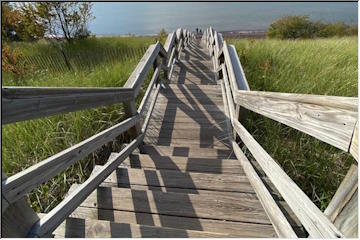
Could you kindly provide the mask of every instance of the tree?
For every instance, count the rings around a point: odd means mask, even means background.
[[[90,33],[87,26],[90,21],[94,19],[91,10],[92,4],[87,2],[36,2],[35,5],[37,10],[37,14],[39,21],[41,21],[46,30],[47,34],[51,37],[59,38],[63,38],[70,42],[74,39],[87,37]]]
[[[19,12],[14,9],[12,5],[11,5],[7,2],[2,2],[1,11],[1,19],[2,23],[1,27],[2,35],[2,39],[7,40],[18,40],[18,35],[17,37],[16,31],[17,26],[20,20],[20,16]]]
[[[20,21],[18,26],[17,33],[19,36],[21,40],[29,41],[30,40],[36,40],[44,37],[45,33],[45,28],[42,23],[38,21],[36,11],[36,9],[33,3],[22,3],[19,7],[20,17]]]

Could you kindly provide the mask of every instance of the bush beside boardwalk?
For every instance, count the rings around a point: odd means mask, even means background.
[[[228,42],[235,45],[251,90],[297,93],[358,97],[357,66],[357,37],[345,37],[343,38],[334,38],[307,40],[274,40],[270,39],[252,40],[239,40],[229,39]],[[285,171],[316,204],[320,209],[324,210],[328,204],[350,166],[355,161],[350,154],[346,153],[303,133],[250,111],[244,125],[255,138],[274,159],[278,161]]]

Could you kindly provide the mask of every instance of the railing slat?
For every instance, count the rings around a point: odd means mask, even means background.
[[[114,171],[129,155],[138,145],[142,140],[144,136],[141,134],[123,149],[115,158],[109,159],[107,163],[98,171],[94,173],[82,184],[72,192],[59,204],[35,224],[27,237],[41,237],[46,236],[54,231],[68,216],[72,212],[83,202],[90,193],[98,187],[100,183]]]
[[[133,90],[128,88],[64,88],[20,87],[2,87],[2,123],[5,124],[42,117],[53,115],[61,113],[65,113],[117,103],[127,101],[133,98]]]
[[[357,118],[357,98],[353,98],[330,96],[322,96],[301,94],[279,93],[248,91],[238,91],[236,94],[236,103],[250,110],[301,131],[347,152],[349,149]]]
[[[10,203],[14,202],[41,184],[47,181],[79,160],[85,157],[103,145],[129,129],[137,123],[140,119],[139,115],[131,117],[77,144],[54,155],[8,178],[2,182],[2,194]],[[3,212],[6,209],[2,209]]]
[[[146,105],[150,96],[150,94],[152,90],[154,85],[158,78],[160,74],[161,69],[161,65],[159,65],[155,70],[152,78],[145,93],[141,103],[140,103],[139,107],[137,111],[140,116],[142,115],[145,110]]]
[[[155,44],[152,44],[141,59],[135,69],[132,73],[127,81],[124,85],[124,87],[133,88],[134,90],[134,95],[137,95],[149,69],[151,68],[153,63],[157,57],[162,47],[159,41]]]
[[[282,169],[251,135],[238,121],[234,121],[234,128],[242,140],[259,164],[268,177],[280,193],[289,206],[303,225],[312,238],[333,238],[344,237],[343,235],[320,210],[315,205],[297,185]]]
[[[271,222],[278,236],[282,238],[297,238],[296,234],[289,223],[279,207],[258,175],[253,167],[236,142],[229,136],[232,147],[235,154],[237,158],[240,162],[247,176],[250,183],[253,187]],[[230,119],[232,124],[234,120],[235,111],[233,102],[230,91],[228,80],[226,73],[225,72],[223,81],[225,86],[225,92],[223,89],[223,94],[226,95],[226,99],[224,99],[225,107],[225,113]]]
[[[341,211],[344,207],[350,200],[350,199],[358,187],[358,168],[354,163],[350,168],[348,172],[338,188],[336,192],[331,201],[324,212],[325,215],[328,216],[331,221],[334,222],[336,218]]]

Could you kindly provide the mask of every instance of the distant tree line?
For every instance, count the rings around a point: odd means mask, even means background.
[[[88,23],[95,18],[94,17],[91,10],[92,4],[88,2],[30,2],[16,3],[2,2],[2,40],[11,41],[31,41],[43,38],[64,39],[68,42],[70,42],[74,39],[79,39],[88,37],[91,34],[87,27]]]
[[[311,21],[308,16],[286,16],[279,19],[272,23],[268,29],[267,36],[271,38],[288,39],[309,38],[343,36],[357,35],[357,26],[345,24],[344,22],[326,23],[319,21]]]

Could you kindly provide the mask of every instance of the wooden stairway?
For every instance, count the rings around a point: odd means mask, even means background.
[[[180,60],[175,66],[171,78],[160,91],[142,147],[125,161],[71,214],[69,218],[54,231],[56,237],[277,237],[275,231],[241,166],[233,154],[228,138],[232,133],[228,128],[224,107],[221,85],[217,81],[212,62],[207,50],[198,41],[189,45],[182,51]],[[265,176],[262,180],[266,183],[278,204],[299,236],[304,236],[300,223]],[[95,172],[100,167],[95,167]]]

